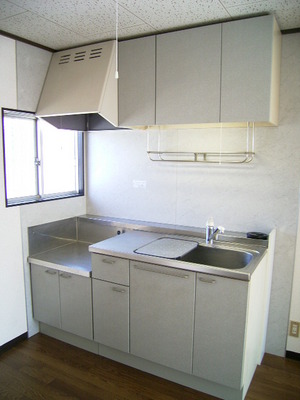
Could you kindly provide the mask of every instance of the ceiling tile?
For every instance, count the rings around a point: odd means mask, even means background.
[[[66,48],[74,45],[88,42],[87,38],[77,34],[59,25],[46,20],[31,12],[27,12],[0,21],[0,30],[8,32],[36,43],[54,49]],[[35,29],[32,29],[33,25]]]
[[[5,0],[1,0],[0,5],[0,20],[5,19],[12,16],[25,12],[26,10],[11,3]]]
[[[278,22],[280,29],[290,29],[296,27],[300,27],[300,0],[272,0],[256,1],[250,0],[246,1],[244,0],[242,3],[235,0],[223,0],[225,6],[228,11],[232,17],[239,17],[252,16],[258,15],[264,13],[270,13],[274,14]]]
[[[6,32],[19,37],[57,50],[115,38],[116,22],[116,0],[0,0],[0,29]],[[300,0],[119,0],[119,24],[118,35],[120,39],[140,36],[198,25],[202,25],[268,13],[272,13],[276,16],[281,30],[286,29],[300,28]]]
[[[69,30],[77,33],[80,35],[98,37],[99,40],[105,40],[107,33],[115,30],[116,22],[116,2],[113,0],[71,0],[67,1],[63,0],[44,1],[28,0],[11,0],[20,6],[39,15],[47,20],[58,24],[63,27],[67,26]],[[127,10],[120,6],[118,10],[119,27],[120,31],[124,28],[145,25],[146,31],[154,29]]]
[[[220,2],[216,0],[208,0],[204,2],[197,0],[146,0],[142,1],[138,0],[119,0],[120,5],[136,15],[141,19],[145,21],[156,29],[161,30],[187,26],[195,24],[204,23],[208,21],[218,21],[223,19],[227,19],[230,17]]]
[[[144,24],[140,25],[131,26],[124,28],[120,28],[118,31],[118,37],[120,40],[124,40],[130,38],[138,37],[156,33],[157,32],[153,29],[149,29],[149,26],[148,26]],[[106,40],[114,40],[116,37],[116,33],[115,28],[114,30],[106,32],[101,34],[101,41]],[[99,40],[99,34],[93,34],[88,36],[88,39],[92,42],[100,41]]]

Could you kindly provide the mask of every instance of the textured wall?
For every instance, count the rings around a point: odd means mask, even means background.
[[[4,168],[3,159],[2,137],[0,138],[0,246],[0,252],[1,256],[0,265],[0,280],[1,284],[0,295],[0,346],[8,342],[18,336],[26,332],[26,317],[25,300],[24,279],[22,267],[22,249],[20,216],[19,209],[15,207],[5,208]],[[14,40],[0,36],[0,107],[15,108],[17,103],[16,78],[16,49]],[[2,136],[2,117],[0,123],[0,131]]]
[[[297,227],[300,168],[300,75],[300,34],[292,34],[283,37],[280,109],[280,127],[256,128],[256,156],[253,162],[247,165],[233,166],[215,166],[184,164],[154,163],[149,161],[146,154],[147,142],[147,133],[143,131],[122,131],[89,133],[87,143],[87,213],[152,221],[204,227],[208,217],[212,215],[217,225],[224,225],[228,230],[253,231],[270,231],[273,227],[278,228],[267,340],[267,351],[282,356],[285,352]],[[161,132],[162,142],[168,149],[195,150],[209,150],[218,149],[221,143],[223,150],[242,147],[245,134],[234,130],[208,130],[204,130]],[[150,143],[153,148],[158,131],[151,134]],[[135,187],[140,183],[135,181],[146,181],[146,187]]]

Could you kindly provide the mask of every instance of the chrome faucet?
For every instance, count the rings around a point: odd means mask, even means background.
[[[206,244],[213,244],[213,242],[216,238],[217,241],[217,237],[219,233],[224,233],[225,229],[224,227],[220,226],[218,226],[215,230],[214,225],[214,221],[212,217],[210,218],[209,218],[206,224]]]

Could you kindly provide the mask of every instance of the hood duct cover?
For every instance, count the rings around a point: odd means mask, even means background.
[[[37,109],[36,115],[46,120],[58,128],[77,130],[92,130],[115,129],[118,125],[118,82],[115,78],[116,64],[116,56],[115,58],[116,44],[115,40],[58,52],[53,54]]]

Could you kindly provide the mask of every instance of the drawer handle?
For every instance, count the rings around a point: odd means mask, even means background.
[[[102,262],[107,264],[111,264],[111,265],[116,263],[116,261],[108,259],[102,259]]]
[[[215,284],[216,282],[216,280],[215,279],[207,278],[199,277],[199,280],[204,283]]]
[[[63,271],[60,275],[60,277],[68,279],[72,278],[72,275],[67,273],[63,273]]]
[[[116,287],[112,287],[112,290],[119,293],[125,293],[126,291],[127,290]]]
[[[46,273],[52,275],[56,275],[57,273],[57,271],[49,269],[45,271]]]
[[[139,270],[155,273],[156,273],[169,276],[186,279],[190,278],[188,274],[183,274],[167,272],[160,271],[151,269],[151,268],[146,267],[142,266],[134,265],[135,268]]]

